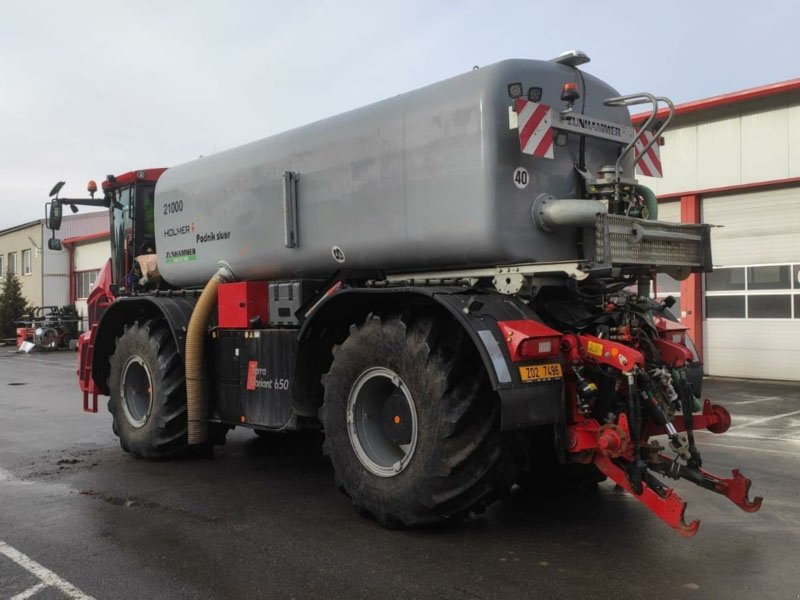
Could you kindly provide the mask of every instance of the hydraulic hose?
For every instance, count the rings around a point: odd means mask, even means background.
[[[636,191],[644,198],[646,207],[647,207],[649,216],[648,215],[649,220],[658,220],[658,203],[656,194],[649,188],[643,185],[636,185]]]
[[[188,325],[185,343],[185,361],[188,445],[199,445],[207,441],[208,435],[207,419],[208,415],[208,400],[205,370],[205,347],[208,324],[217,301],[217,289],[220,283],[232,282],[234,277],[230,267],[225,263],[220,263],[219,268],[206,285],[192,312]]]

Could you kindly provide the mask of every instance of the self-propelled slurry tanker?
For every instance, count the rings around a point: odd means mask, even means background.
[[[705,473],[693,433],[700,428],[722,434],[731,424],[726,409],[700,399],[702,372],[685,329],[669,312],[670,300],[654,301],[650,283],[661,272],[677,278],[711,270],[709,226],[658,222],[656,197],[634,178],[636,163],[648,160],[673,110],[669,100],[644,93],[622,96],[605,83],[577,68],[589,58],[573,51],[550,61],[508,60],[250,144],[167,169],[144,169],[106,178],[100,200],[59,199],[60,183],[51,194],[49,225],[57,230],[64,203],[108,206],[113,254],[88,299],[90,328],[79,341],[79,376],[86,410],[96,411],[98,394],[106,395],[122,449],[140,458],[165,457],[223,442],[227,430],[242,425],[258,431],[320,429],[339,484],[359,510],[388,526],[413,526],[464,517],[503,496],[514,485],[588,484],[610,477],[682,535],[694,535],[699,522],[684,522],[685,502],[662,480],[682,478],[723,495],[748,512],[758,510],[761,500],[748,498],[750,482],[737,471],[728,479]],[[644,103],[653,112],[643,127],[633,129],[628,107]]]

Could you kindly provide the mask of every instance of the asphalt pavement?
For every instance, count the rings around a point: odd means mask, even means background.
[[[281,435],[262,440],[246,429],[234,430],[212,460],[139,461],[120,451],[103,398],[99,414],[83,414],[75,376],[75,353],[17,355],[0,348],[0,598],[148,598],[631,598],[640,596],[695,598],[800,598],[800,384],[707,378],[704,395],[730,408],[734,425],[726,435],[698,434],[707,469],[725,476],[736,466],[754,481],[752,495],[764,495],[763,509],[747,515],[724,498],[681,481],[676,487],[689,504],[686,518],[701,518],[702,526],[694,539],[680,538],[634,499],[605,483],[594,493],[529,497],[520,493],[461,524],[418,531],[388,531],[354,513],[348,499],[335,489],[330,463],[321,456],[318,437]]]

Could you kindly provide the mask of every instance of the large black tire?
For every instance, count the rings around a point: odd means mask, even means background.
[[[115,352],[110,359],[110,376],[109,380],[110,396],[108,408],[113,417],[113,430],[119,437],[122,449],[139,458],[158,458],[172,456],[182,453],[187,447],[187,424],[184,367],[171,332],[163,320],[151,319],[141,324],[135,323],[126,328],[122,336],[117,340]]]
[[[515,474],[510,461],[506,459],[501,437],[499,399],[491,388],[483,365],[462,329],[444,319],[394,316],[382,319],[372,316],[360,327],[351,327],[350,334],[341,346],[334,348],[334,359],[329,372],[323,379],[325,394],[320,416],[326,433],[322,451],[332,459],[338,485],[350,498],[358,511],[388,527],[417,526],[463,518],[472,511],[479,512],[487,505],[508,492]],[[416,443],[406,465],[396,474],[380,476],[368,469],[355,450],[348,424],[348,401],[358,381],[377,369],[389,370],[398,376],[413,400],[416,413]]]

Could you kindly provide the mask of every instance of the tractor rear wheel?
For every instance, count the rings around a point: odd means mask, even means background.
[[[358,511],[389,527],[422,525],[461,518],[473,511],[478,512],[509,490],[515,473],[509,473],[499,427],[499,401],[489,383],[483,364],[462,329],[449,321],[432,317],[412,318],[395,316],[383,319],[371,316],[361,327],[352,326],[349,337],[334,350],[334,359],[329,372],[323,379],[325,394],[320,416],[325,430],[324,452],[331,458],[339,486],[350,498]]]
[[[110,359],[110,376],[109,380],[110,396],[108,407],[113,417],[113,430],[119,436],[121,448],[139,458],[158,458],[179,454],[187,448],[187,424],[184,367],[171,332],[163,320],[151,319],[141,324],[135,323],[127,327],[121,337],[117,339],[115,352]]]

